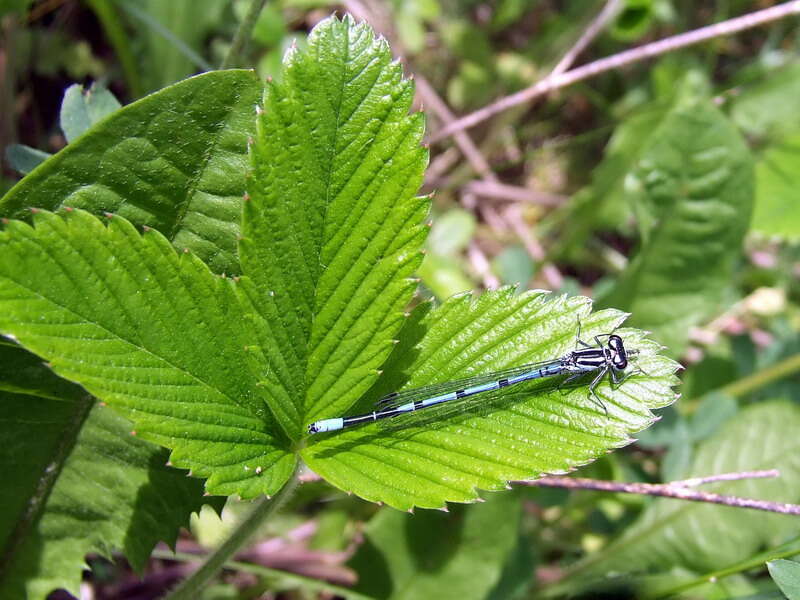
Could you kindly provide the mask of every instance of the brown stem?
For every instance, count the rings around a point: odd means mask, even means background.
[[[706,477],[660,484],[616,482],[572,477],[553,476],[531,481],[515,481],[511,484],[538,487],[602,491],[616,493],[628,493],[671,498],[759,510],[784,514],[800,515],[800,505],[733,496],[691,489],[692,486],[713,482],[775,477],[780,474],[775,470],[719,474]]]

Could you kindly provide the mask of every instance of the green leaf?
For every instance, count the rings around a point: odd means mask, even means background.
[[[144,77],[147,89],[155,90],[171,84],[196,72],[198,68],[211,69],[199,53],[210,30],[219,26],[226,3],[215,0],[171,0],[167,3],[160,0],[145,0],[141,5],[124,2],[123,8],[136,17],[146,40],[146,49],[145,60],[147,64]]]
[[[6,147],[5,153],[7,161],[12,168],[23,175],[30,172],[51,156],[49,153],[21,144],[12,144]]]
[[[620,330],[628,347],[641,350],[636,362],[648,375],[639,373],[614,390],[606,380],[597,389],[608,411],[608,416],[588,398],[586,384],[558,389],[552,380],[540,380],[506,389],[493,399],[482,400],[480,410],[452,411],[429,419],[419,412],[420,421],[398,426],[382,421],[330,435],[313,436],[301,453],[308,465],[336,486],[370,500],[380,501],[404,510],[413,506],[440,507],[447,501],[468,502],[477,499],[476,488],[499,491],[512,479],[531,479],[546,473],[566,472],[632,440],[629,434],[647,427],[654,419],[650,410],[673,402],[676,363],[657,354],[658,346],[636,330]],[[624,314],[612,310],[590,313],[590,300],[580,297],[557,297],[539,292],[529,292],[516,296],[510,287],[498,292],[488,292],[474,300],[468,295],[450,299],[433,312],[427,304],[418,309],[395,352],[383,368],[387,374],[351,411],[355,413],[368,411],[375,398],[394,390],[444,382],[560,356],[574,349],[579,318],[584,339],[616,329],[624,319]],[[323,415],[327,417],[341,416],[333,409]]]
[[[89,90],[84,90],[83,86],[74,83],[66,91],[62,102],[60,114],[60,124],[66,138],[70,143],[99,121],[114,112],[122,106],[109,90],[101,85],[93,84]]]
[[[366,531],[366,540],[349,564],[359,572],[357,591],[378,599],[429,598],[461,600],[483,600],[499,581],[506,562],[514,551],[517,540],[521,509],[519,496],[512,494],[490,495],[485,503],[472,506],[454,506],[450,514],[426,510],[413,515],[384,509],[371,520]]]
[[[310,37],[308,51],[289,53],[281,84],[273,82],[267,88],[252,150],[254,171],[248,186],[250,201],[245,204],[240,252],[243,268],[249,276],[242,281],[255,310],[261,313],[269,327],[263,338],[273,340],[269,353],[271,391],[270,406],[290,438],[298,439],[307,424],[323,415],[345,411],[374,383],[404,321],[404,311],[417,285],[412,276],[422,259],[420,249],[428,229],[421,224],[429,208],[429,199],[414,196],[421,184],[428,153],[419,145],[424,131],[422,114],[409,115],[414,86],[402,77],[402,66],[394,61],[386,41],[376,39],[371,29],[346,17],[342,22],[332,17],[317,26]]]
[[[430,234],[427,240],[427,247],[433,253],[444,256],[456,255],[466,249],[474,234],[476,226],[476,220],[474,214],[461,209],[451,209],[436,219],[431,228]]]
[[[747,135],[759,137],[781,137],[787,134],[796,133],[800,128],[800,117],[794,107],[795,100],[800,94],[800,62],[792,62],[787,65],[770,73],[760,81],[751,85],[747,85],[731,99],[731,118]]]
[[[756,166],[756,200],[753,217],[752,229],[767,236],[779,236],[795,240],[800,236],[800,203],[797,198],[797,191],[800,186],[800,134],[795,134],[767,147]]]
[[[778,559],[766,563],[771,576],[788,600],[800,600],[800,563],[794,561],[782,559]]]
[[[98,214],[106,211],[121,215],[135,223],[160,229],[179,249],[190,248],[217,272],[239,273],[236,242],[246,162],[246,142],[253,129],[252,115],[261,87],[252,73],[244,71],[219,71],[192,78],[124,107],[41,165],[0,199],[0,214],[15,218],[25,218],[30,207],[54,210],[65,206],[83,208]]]
[[[2,422],[3,444],[0,453],[0,466],[5,480],[0,492],[0,598],[45,597],[52,589],[63,588],[78,596],[85,555],[91,552],[112,558],[111,552],[120,549],[135,568],[141,571],[154,545],[161,540],[173,545],[180,527],[188,525],[189,515],[209,501],[220,507],[219,499],[204,498],[202,482],[166,466],[168,452],[130,435],[130,423],[106,409],[97,407],[89,413],[93,401],[84,390],[53,375],[39,360],[19,348],[0,345],[0,400],[4,406]]]
[[[608,547],[596,553],[575,568],[569,577],[604,576],[613,572],[629,573],[663,569],[665,565],[683,566],[699,573],[713,571],[748,558],[764,544],[775,543],[800,532],[800,522],[792,516],[670,499],[657,499],[652,502],[636,522]],[[800,446],[796,434],[800,425],[800,408],[787,402],[770,402],[749,407],[732,419],[697,449],[693,463],[684,477],[696,477],[724,473],[779,468],[781,475],[774,479],[754,479],[703,486],[703,490],[725,494],[795,503],[800,499]]]
[[[274,426],[260,382],[263,376],[259,352],[253,347],[253,322],[241,309],[233,283],[213,275],[205,264],[191,254],[177,255],[165,238],[153,229],[140,236],[126,219],[113,218],[107,227],[84,211],[71,211],[62,218],[47,212],[34,215],[35,228],[13,220],[0,235],[0,331],[15,336],[22,345],[50,361],[56,374],[82,384],[90,393],[116,406],[133,421],[137,433],[144,438],[172,448],[171,463],[207,478],[209,492],[249,496],[277,491],[292,472],[294,461]]]
[[[454,295],[475,289],[476,285],[467,275],[458,260],[454,258],[428,253],[418,269],[417,273],[421,280],[433,293],[438,299],[446,299]]]
[[[686,343],[689,329],[714,312],[719,306],[732,279],[733,272],[749,222],[753,198],[753,173],[751,156],[733,125],[709,102],[694,102],[680,105],[670,113],[653,134],[635,172],[628,177],[627,184],[637,196],[641,248],[610,294],[603,301],[603,305],[624,308],[633,312],[632,324],[652,330],[656,339],[668,345],[672,354],[680,354]]]

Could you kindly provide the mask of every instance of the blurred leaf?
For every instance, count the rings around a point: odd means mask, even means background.
[[[305,426],[323,414],[342,413],[378,379],[378,369],[391,351],[417,283],[412,277],[422,258],[421,249],[428,229],[421,223],[429,209],[429,198],[414,196],[422,182],[428,152],[420,146],[424,125],[422,113],[408,114],[413,98],[413,85],[402,77],[402,65],[394,61],[387,43],[365,25],[329,18],[315,28],[306,53],[292,52],[288,57],[283,83],[269,83],[252,150],[254,172],[247,187],[251,200],[245,204],[240,249],[242,264],[249,277],[241,280],[254,308],[268,323],[269,333],[263,345],[269,362],[270,406],[290,438],[298,439]]]
[[[30,172],[52,155],[46,152],[21,144],[10,144],[5,151],[6,158],[11,168],[22,174],[26,174]]]
[[[731,101],[731,119],[749,135],[759,137],[782,137],[800,130],[800,114],[795,108],[796,99],[800,96],[800,62],[793,62],[778,70],[770,73],[757,83],[745,86]]]
[[[277,492],[291,473],[295,462],[267,409],[260,352],[254,346],[260,322],[245,315],[232,282],[215,276],[195,255],[176,252],[156,230],[141,236],[128,221],[116,216],[106,228],[98,219],[82,211],[71,211],[63,218],[43,211],[34,217],[35,227],[12,220],[0,234],[0,332],[14,335],[22,345],[49,361],[55,373],[76,382],[132,420],[139,437],[174,449],[169,459],[178,467],[190,469],[195,475],[208,478],[207,487],[211,493],[249,497]]]
[[[490,99],[495,92],[496,82],[493,69],[479,63],[465,60],[460,63],[457,73],[449,81],[447,87],[447,94],[449,102],[455,107],[461,109],[482,105]]]
[[[33,2],[33,0],[0,0],[0,19],[10,14],[15,13],[22,14],[26,12],[28,8]]]
[[[680,565],[700,573],[714,571],[749,557],[763,545],[783,540],[800,532],[800,522],[792,516],[671,499],[655,499],[635,523],[626,529],[618,539],[601,551],[591,555],[568,574],[569,578],[603,577],[613,572],[624,573],[663,569],[665,565]],[[800,427],[800,408],[787,402],[768,402],[746,408],[723,426],[721,430],[698,447],[692,465],[683,478],[705,476],[721,473],[780,468],[781,477],[773,479],[754,479],[703,486],[706,491],[774,501],[796,503],[800,498],[800,445],[796,433]]]
[[[101,85],[93,84],[87,92],[81,85],[73,84],[66,91],[62,102],[60,114],[60,124],[66,138],[70,143],[99,121],[122,107],[114,95]]]
[[[642,37],[648,31],[654,20],[654,0],[626,0],[622,9],[614,21],[610,29],[610,33],[615,39],[626,42],[634,41]]]
[[[428,253],[423,262],[417,270],[417,274],[423,282],[437,298],[443,300],[460,293],[475,289],[476,285],[464,271],[459,261],[449,257]]]
[[[424,510],[412,515],[390,510],[382,510],[370,522],[366,531],[366,540],[349,564],[361,574],[356,590],[377,599],[428,598],[460,600],[483,600],[500,580],[503,568],[516,546],[521,510],[519,494],[491,494],[485,503],[471,506],[453,506],[449,514]]]
[[[282,12],[275,2],[268,2],[263,8],[257,20],[253,29],[252,36],[254,40],[267,47],[273,47],[279,45],[287,34],[287,26]],[[239,3],[237,6],[247,7],[249,3]],[[239,15],[240,21],[245,15]]]
[[[798,189],[800,189],[800,134],[794,134],[768,147],[756,165],[756,197],[752,225],[752,230],[767,236],[780,236],[795,240],[800,238],[800,201],[798,201]]]
[[[800,600],[800,563],[794,561],[782,559],[778,559],[766,563],[771,576],[788,600]]]
[[[118,0],[124,4],[129,4],[129,9],[136,6],[138,11],[151,19],[138,21],[147,41],[146,61],[148,66],[144,71],[145,86],[148,90],[153,91],[177,82],[198,71],[197,61],[192,59],[186,51],[182,50],[182,44],[194,52],[202,54],[202,43],[212,28],[218,26],[227,3],[216,0],[143,0],[136,2],[129,0]],[[151,20],[162,27],[154,27]],[[170,34],[165,36],[161,28]]]
[[[513,245],[504,249],[493,261],[493,271],[498,274],[503,284],[510,285],[521,284],[524,288],[528,281],[532,278],[535,272],[535,265],[529,254],[523,246],[519,245]]]
[[[531,479],[546,473],[564,472],[631,441],[630,434],[648,426],[653,420],[651,409],[672,403],[675,363],[657,353],[657,345],[645,339],[640,331],[621,330],[629,347],[642,350],[636,362],[651,376],[636,375],[614,390],[607,380],[597,388],[608,410],[608,417],[588,398],[586,384],[560,389],[549,379],[532,381],[481,397],[480,405],[468,410],[454,402],[432,409],[386,422],[373,423],[331,435],[320,434],[312,437],[301,453],[308,466],[336,486],[372,501],[381,501],[403,510],[416,506],[436,508],[447,502],[474,502],[477,489],[501,490],[510,479]],[[579,317],[584,338],[614,330],[625,316],[612,310],[590,313],[590,301],[582,297],[565,298],[534,291],[517,295],[510,288],[473,298],[468,294],[452,298],[421,319],[418,330],[425,335],[409,344],[402,340],[384,368],[392,377],[380,383],[349,412],[356,414],[370,410],[375,394],[449,381],[557,357],[574,349]],[[338,417],[342,409],[326,411],[321,417]]]
[[[63,588],[78,596],[85,555],[94,552],[112,560],[112,552],[120,550],[137,570],[142,570],[154,545],[161,540],[174,545],[179,528],[188,526],[189,515],[206,502],[221,507],[220,499],[203,497],[203,481],[186,477],[185,472],[167,467],[168,452],[130,435],[130,422],[99,406],[88,412],[94,401],[80,387],[58,378],[37,359],[20,348],[0,344],[0,398],[3,404],[3,443],[0,449],[0,466],[5,480],[0,492],[0,573],[0,596],[4,598],[44,598],[55,588]]]
[[[246,166],[246,143],[253,130],[253,109],[262,87],[251,71],[218,71],[190,79],[124,107],[47,161],[25,178],[0,200],[0,215],[26,219],[30,207],[55,210],[65,206],[83,208],[99,215],[106,211],[120,215],[139,225],[147,225],[162,231],[178,249],[189,248],[218,272],[239,273],[236,247]]]
[[[491,27],[493,31],[498,31],[515,24],[536,4],[534,0],[499,0],[495,9],[492,15]]]
[[[124,21],[124,13],[120,11],[115,0],[85,0],[85,4],[92,10],[103,29],[104,35],[113,48],[124,74],[129,96],[135,99],[140,98],[144,93],[140,67],[135,56],[131,37],[126,29]]]
[[[726,422],[735,416],[739,410],[738,402],[732,397],[721,393],[711,393],[700,402],[689,423],[689,428],[692,441],[697,442],[703,441],[712,435]]]
[[[439,25],[442,40],[454,55],[465,62],[471,62],[486,69],[491,68],[494,54],[488,31],[464,20],[445,21]]]
[[[476,220],[473,213],[460,209],[451,209],[434,220],[427,241],[427,247],[433,253],[444,256],[456,255],[466,249],[474,234],[476,224]]]
[[[519,535],[516,547],[510,555],[507,560],[498,582],[487,597],[487,600],[511,600],[519,598],[526,598],[528,589],[532,586],[536,578],[535,569],[537,562],[537,558],[533,553],[536,543],[526,535]]]
[[[689,329],[717,310],[731,281],[734,267],[741,253],[741,244],[749,223],[753,197],[752,161],[749,151],[729,121],[711,103],[701,102],[677,106],[653,133],[635,171],[627,178],[626,185],[638,200],[636,204],[642,241],[641,248],[608,296],[603,299],[603,305],[623,308],[632,311],[632,324],[652,330],[656,339],[667,345],[673,355],[680,354],[685,347]]]
[[[626,232],[632,216],[632,210],[639,199],[629,185],[629,179],[636,171],[639,162],[658,138],[660,129],[672,113],[676,105],[702,99],[707,97],[709,86],[706,76],[685,61],[676,61],[668,57],[661,60],[651,72],[656,99],[643,104],[630,114],[621,114],[622,121],[615,129],[606,147],[602,161],[592,172],[590,186],[581,189],[557,213],[563,229],[556,252],[587,252],[587,239],[592,232],[607,229]],[[668,86],[659,82],[670,81]]]

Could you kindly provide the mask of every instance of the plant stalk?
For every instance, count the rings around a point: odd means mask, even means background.
[[[236,67],[246,47],[258,18],[267,0],[252,0],[247,13],[238,28],[228,52],[220,66],[220,69],[227,69]]]
[[[203,565],[166,596],[164,600],[196,600],[209,581],[221,570],[226,563],[233,559],[234,555],[245,546],[253,534],[275,513],[293,493],[298,483],[297,471],[273,498],[263,498],[258,502],[245,520],[241,522],[224,543],[207,557]]]
[[[723,387],[717,392],[737,398],[738,398],[767,385],[781,379],[800,371],[800,352],[771,366]]]

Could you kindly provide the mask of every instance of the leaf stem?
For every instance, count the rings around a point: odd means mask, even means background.
[[[235,67],[249,40],[252,34],[253,29],[262,10],[267,0],[252,0],[247,13],[238,28],[234,36],[231,47],[220,66],[220,69],[226,69]]]
[[[334,595],[357,600],[374,600],[373,598],[366,596],[342,586],[292,572],[241,561],[228,561],[224,563],[224,567],[234,570],[262,576],[279,577],[296,583],[301,586],[314,591],[328,592]],[[151,556],[158,559],[188,562],[196,561],[203,557],[198,555],[184,552],[174,552],[156,549]]]
[[[196,571],[179,584],[180,585],[166,596],[164,600],[195,600],[206,585],[229,560],[247,543],[254,532],[276,512],[293,493],[298,483],[296,471],[283,488],[273,498],[263,498],[257,502],[252,511],[237,527],[223,544],[207,557],[203,565]]]
[[[767,368],[761,370],[753,374],[740,379],[717,390],[720,393],[738,398],[778,380],[800,371],[800,352]]]
[[[745,571],[763,566],[768,561],[783,558],[789,558],[800,554],[800,535],[779,546],[765,551],[736,564],[713,572],[704,574],[694,579],[664,590],[657,590],[652,594],[644,597],[656,598],[671,597],[699,585],[715,582],[722,578]]]

